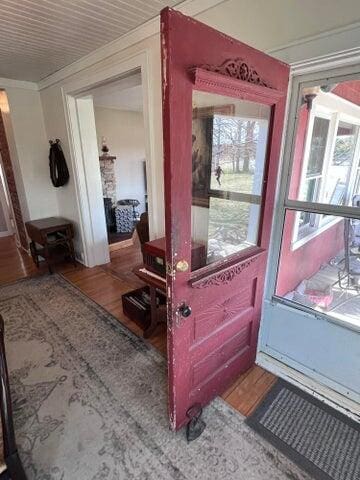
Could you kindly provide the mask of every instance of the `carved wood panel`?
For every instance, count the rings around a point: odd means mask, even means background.
[[[230,363],[241,358],[250,348],[251,332],[251,323],[248,323],[232,337],[220,345],[216,350],[209,353],[198,362],[194,364],[192,371],[192,389],[196,388],[200,385],[205,385],[215,372],[220,371],[225,368]]]
[[[229,268],[213,274],[207,275],[204,279],[194,282],[192,286],[195,288],[205,288],[213,286],[225,285],[231,282],[236,276],[240,274],[246,269],[252,265],[259,257],[255,256],[241,263],[239,263]]]
[[[193,339],[195,343],[201,341],[209,336],[209,334],[218,334],[219,329],[226,328],[227,323],[238,319],[242,323],[246,322],[247,318],[254,306],[256,287],[256,279],[253,279],[246,288],[240,290],[230,297],[213,303],[206,309],[198,313],[194,318],[194,335]],[[238,328],[242,328],[240,324]]]
[[[229,59],[225,61],[219,66],[215,66],[206,64],[201,66],[200,68],[217,73],[254,84],[261,86],[272,88],[265,80],[261,78],[257,71],[242,59],[240,58],[236,58],[234,59]]]

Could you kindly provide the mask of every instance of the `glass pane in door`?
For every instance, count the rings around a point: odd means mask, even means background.
[[[299,219],[304,216],[305,212],[287,210],[285,220],[276,288],[276,295],[294,303],[317,311],[325,313],[331,317],[360,326],[360,220],[355,218],[345,218],[341,216],[317,214],[313,212],[306,212],[313,220],[313,229],[299,241],[293,233],[299,230]]]
[[[257,103],[217,95],[193,91],[192,156],[192,208],[193,270],[200,268],[251,247],[257,245],[268,134],[270,107]]]

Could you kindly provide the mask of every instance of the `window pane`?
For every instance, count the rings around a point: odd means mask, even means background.
[[[270,112],[270,107],[258,103],[229,98],[219,95],[193,91],[192,160],[192,190],[193,194],[192,211],[192,237],[198,249],[203,248],[202,261],[194,262],[193,269],[199,268],[257,244],[264,170]]]
[[[276,294],[297,304],[306,306],[314,310],[324,312],[333,317],[356,324],[360,326],[360,219],[348,219],[338,216],[317,215],[313,213],[287,211],[285,221],[276,290]],[[306,215],[312,215],[315,222],[320,225],[317,231],[302,239],[302,243],[294,246],[293,239],[293,233],[297,226],[298,219]],[[320,226],[323,219],[325,226]]]
[[[310,146],[308,166],[307,167],[307,176],[321,174],[323,166],[325,152],[328,133],[329,125],[329,120],[324,118],[316,117],[314,120],[314,122]]]
[[[359,103],[353,91],[360,91],[360,81],[352,81],[329,85],[322,85],[311,87],[307,87],[302,90],[302,102],[297,113],[297,127],[294,141],[293,160],[289,193],[289,198],[312,203],[321,203],[342,206],[351,205],[353,197],[359,188],[356,182],[356,171],[359,164],[358,141],[360,120]]]
[[[355,185],[354,192],[354,196],[360,195],[360,169],[357,170]]]
[[[310,178],[312,179],[307,179],[305,182],[303,195],[303,199],[306,201],[311,202],[316,202],[317,199],[319,194],[320,186],[321,182],[321,178]]]
[[[237,116],[229,116],[213,114],[213,121],[212,144],[212,173],[211,177],[210,188],[214,190],[221,190],[261,195],[263,173],[265,153],[267,137],[267,131],[268,119],[248,119]]]
[[[347,198],[347,187],[349,184],[349,175],[353,159],[357,130],[356,126],[343,122],[339,122],[335,142],[334,153],[327,171],[324,195],[324,203],[329,203],[335,205],[345,205]]]

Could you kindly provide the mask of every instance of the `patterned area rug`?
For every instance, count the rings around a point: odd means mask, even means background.
[[[283,381],[278,381],[258,408],[246,422],[287,455],[319,480],[360,480],[360,425],[298,389]]]
[[[161,355],[145,342],[132,334],[109,314],[61,277],[54,275],[28,279],[0,288],[0,312],[5,320],[7,355],[13,394],[17,438],[21,456],[29,479],[44,480],[163,480],[167,479],[228,480],[306,480],[310,478],[248,427],[241,416],[220,400],[215,400],[205,411],[206,430],[198,440],[187,445],[184,432],[173,433],[168,430],[166,382],[166,363]]]

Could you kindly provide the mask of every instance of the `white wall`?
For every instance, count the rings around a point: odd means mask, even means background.
[[[61,88],[58,86],[41,92],[41,96],[45,126],[46,130],[47,138],[59,138],[68,165],[70,176],[69,182],[64,186],[56,189],[56,196],[59,215],[64,217],[72,221],[74,225],[75,235],[74,244],[77,255],[81,257],[82,247],[82,239],[80,229],[80,214],[77,207],[76,193],[74,179],[74,174],[69,145],[69,140],[67,135],[65,115],[63,105]]]
[[[110,150],[110,154],[116,156],[114,167],[115,167],[117,200],[129,198],[133,198],[138,199],[141,203],[138,208],[140,214],[145,211],[145,182],[144,173],[145,151],[145,137],[143,117],[142,112],[127,111],[111,108],[95,107],[95,118],[99,149],[100,151],[102,137],[106,137],[107,145]]]
[[[58,214],[56,190],[51,183],[49,170],[48,151],[49,144],[46,135],[43,115],[39,92],[34,90],[12,87],[6,87],[6,91],[10,112],[4,112],[6,130],[20,199],[24,220],[35,219]]]
[[[161,70],[159,36],[153,36],[109,57],[91,67],[85,69],[62,82],[40,90],[47,133],[48,138],[55,136],[61,140],[65,155],[68,160],[71,178],[69,184],[63,187],[58,193],[58,200],[59,214],[65,216],[74,222],[77,235],[75,248],[80,256],[82,252],[81,232],[79,226],[79,213],[77,209],[77,199],[73,176],[73,167],[71,161],[69,139],[67,134],[63,99],[62,94],[62,88],[69,84],[89,78],[93,75],[102,70],[146,50],[148,51],[148,68],[150,96],[149,101],[152,117],[152,131],[154,140],[153,149],[153,155],[154,163],[151,167],[153,172],[152,185],[152,196],[153,218],[152,231],[154,238],[162,235],[164,231],[163,170],[162,137],[162,113],[161,90]]]
[[[260,50],[267,51],[276,49],[300,40],[306,38],[323,33],[329,30],[338,29],[360,21],[360,2],[356,0],[310,0],[258,0],[251,2],[247,0],[229,0],[208,10],[197,17],[202,21],[227,34]],[[333,47],[329,41],[329,49]]]

